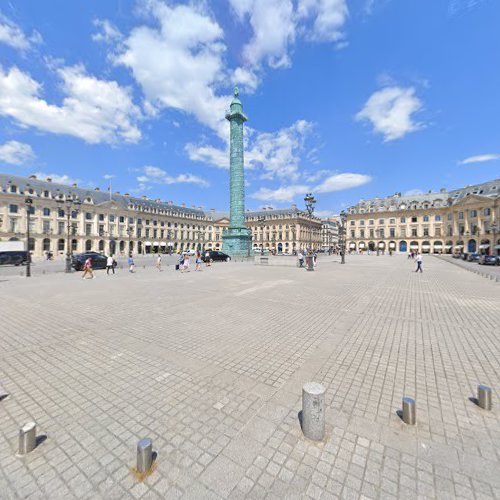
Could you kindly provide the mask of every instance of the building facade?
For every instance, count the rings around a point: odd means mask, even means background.
[[[328,252],[334,251],[338,250],[339,246],[339,228],[340,220],[338,216],[334,216],[322,221],[322,247],[323,251]]]
[[[38,180],[35,176],[21,177],[0,173],[0,241],[27,241],[28,209],[30,214],[30,239],[29,246],[33,256],[40,257],[52,252],[54,256],[64,255],[68,247],[74,252],[94,251],[110,255],[118,255],[179,252],[186,250],[222,249],[222,237],[229,224],[229,218],[223,214],[163,201],[129,195],[82,188],[75,185],[69,186],[56,183],[50,179]],[[284,210],[265,210],[257,212],[245,212],[245,223],[252,233],[252,248],[264,248],[278,252],[291,252],[311,246],[315,249],[321,248],[321,220],[310,218],[295,207]],[[25,202],[26,198],[33,199],[29,209]],[[73,203],[76,197],[79,203]]]
[[[347,248],[351,251],[395,251],[400,252],[419,251],[423,253],[450,253],[455,252],[500,254],[500,206],[499,201],[500,179],[451,191],[442,188],[438,193],[430,192],[426,194],[403,196],[399,193],[389,197],[363,200],[347,210]]]

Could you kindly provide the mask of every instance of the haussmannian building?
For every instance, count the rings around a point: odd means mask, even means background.
[[[393,251],[400,252],[419,251],[423,253],[450,253],[455,252],[500,254],[500,179],[449,191],[442,189],[438,192],[406,196],[397,193],[389,197],[363,200],[347,210],[347,248],[351,251]]]
[[[35,176],[23,177],[7,174],[0,174],[0,241],[27,241],[27,212],[30,211],[30,237],[29,246],[33,256],[42,257],[50,251],[56,256],[66,254],[68,241],[72,252],[93,251],[110,255],[165,253],[192,250],[222,250],[222,235],[229,225],[229,217],[211,210],[205,211],[200,207],[187,207],[183,204],[176,205],[171,201],[164,201],[106,191],[56,183],[49,178],[42,180]],[[290,209],[269,209],[256,212],[247,211],[245,215],[246,224],[252,235],[252,248],[264,248],[278,252],[290,252],[311,247],[318,250],[321,246],[321,221],[292,206]],[[77,197],[80,203],[76,205],[68,203],[71,197]],[[25,199],[30,197],[33,201],[31,208],[26,208]]]

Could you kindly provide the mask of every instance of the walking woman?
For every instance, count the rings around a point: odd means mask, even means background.
[[[183,267],[181,271],[182,273],[187,272],[189,272],[190,259],[188,254],[187,253],[184,257],[183,263]]]
[[[82,279],[86,279],[86,275],[89,274],[91,279],[95,278],[92,267],[92,260],[89,256],[89,258],[87,258],[84,264],[83,271]]]
[[[202,263],[201,253],[199,251],[196,256],[196,266],[195,271],[202,271],[201,265]]]

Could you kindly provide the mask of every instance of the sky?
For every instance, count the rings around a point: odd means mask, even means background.
[[[20,175],[50,176],[57,181],[133,194],[227,211],[229,202],[229,128],[224,116],[237,84],[248,121],[245,125],[246,208],[304,206],[303,196],[311,191],[317,200],[316,213],[326,217],[365,198],[455,188],[500,177],[500,0],[119,0],[0,0],[0,171]]]

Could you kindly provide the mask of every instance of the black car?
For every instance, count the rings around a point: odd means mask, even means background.
[[[468,257],[468,254],[466,253],[462,253],[460,257],[461,259],[466,261]]]
[[[84,265],[87,258],[91,258],[92,264],[92,269],[105,269],[107,264],[107,257],[98,253],[94,252],[87,252],[85,253],[73,255],[72,260],[72,267],[77,271],[83,270]]]
[[[21,250],[19,251],[4,251],[0,252],[0,265],[13,265],[17,266],[22,265],[26,265],[28,261],[28,252]]]
[[[492,255],[481,255],[481,256],[478,263],[484,265],[500,265],[500,258],[496,256]]]
[[[476,253],[472,253],[467,255],[467,261],[473,262],[474,261],[479,261],[480,257],[480,254]]]
[[[231,258],[230,256],[222,252],[218,251],[208,251],[203,254],[202,258],[204,262],[211,261],[224,261],[228,262],[232,259]]]

